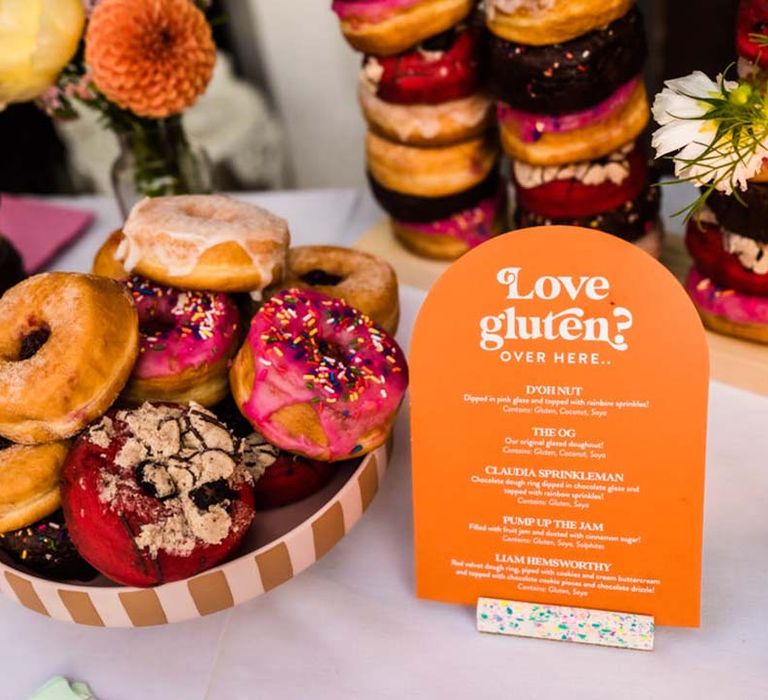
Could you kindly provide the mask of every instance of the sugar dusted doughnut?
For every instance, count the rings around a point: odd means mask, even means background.
[[[38,444],[72,436],[106,411],[125,385],[138,353],[139,335],[137,313],[130,295],[119,282],[102,277],[73,273],[51,272],[32,277],[8,291],[0,300],[0,435],[21,444]]]
[[[363,52],[379,55],[391,55],[399,53],[417,44],[424,39],[444,31],[458,23],[471,12],[475,4],[474,0],[333,0],[332,9],[339,17],[342,33],[353,48]]]
[[[431,148],[421,148],[396,143],[369,131],[366,138],[367,161],[370,174],[383,187],[403,194],[424,197],[441,197],[458,193],[476,186],[485,180],[494,168],[498,157],[496,144],[492,136],[486,135],[456,144]]]
[[[331,297],[339,298],[368,316],[391,335],[396,331],[399,318],[399,298],[397,277],[392,267],[382,259],[365,252],[336,246],[301,246],[289,249],[288,260],[288,274],[278,289],[311,289]]]
[[[251,480],[240,459],[238,442],[215,416],[198,405],[146,404],[131,411],[112,411],[78,438],[64,465],[62,477],[62,506],[71,537],[81,555],[104,575],[124,585],[147,586],[187,578],[213,566],[233,552],[245,536],[254,516]]]
[[[117,256],[126,270],[170,286],[186,289],[258,293],[283,276],[289,239],[288,227],[284,220],[263,209],[223,195],[185,195],[141,200],[132,210],[123,228],[124,239],[118,248]]]
[[[532,45],[548,45],[567,41],[600,27],[604,26],[624,15],[632,6],[635,0],[486,0],[487,25],[491,32],[507,40]]]
[[[242,413],[269,442],[285,450],[324,461],[337,461],[371,452],[386,441],[408,382],[407,364],[404,355],[394,339],[374,325],[370,319],[344,302],[309,290],[286,290],[269,299],[253,318],[247,340],[236,357],[230,376],[233,396]]]
[[[0,438],[0,534],[26,527],[57,510],[60,504],[59,480],[63,463],[69,450],[69,446],[66,440],[39,445],[19,445]]]
[[[185,291],[159,285],[141,277],[134,276],[125,282],[133,297],[139,316],[140,343],[139,356],[121,398],[133,406],[148,401],[184,403],[193,401],[205,406],[210,406],[222,400],[229,392],[228,363],[238,350],[241,333],[241,324],[237,305],[227,294],[191,290]]]

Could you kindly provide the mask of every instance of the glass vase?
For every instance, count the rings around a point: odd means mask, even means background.
[[[186,136],[180,116],[154,120],[145,119],[135,120],[116,132],[121,152],[112,167],[111,178],[114,191],[121,212],[125,218],[135,203],[145,197],[185,194],[205,194],[213,191],[212,165],[204,149],[191,143]]]

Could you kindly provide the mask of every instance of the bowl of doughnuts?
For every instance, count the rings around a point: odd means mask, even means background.
[[[171,623],[224,610],[275,588],[322,557],[355,525],[374,498],[386,467],[391,430],[409,381],[406,358],[393,336],[399,320],[398,282],[390,265],[367,253],[334,246],[291,247],[287,222],[265,210],[221,194],[149,198],[136,205],[121,229],[112,233],[96,254],[91,272],[48,272],[21,280],[0,295],[0,590],[29,609],[60,620],[95,626],[142,626]]]

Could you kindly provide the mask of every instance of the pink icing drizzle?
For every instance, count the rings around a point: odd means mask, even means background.
[[[720,316],[737,323],[754,324],[768,324],[768,298],[743,294],[717,286],[711,279],[705,277],[693,267],[687,278],[685,288],[697,306],[714,315]]]
[[[470,247],[474,247],[486,241],[494,235],[493,228],[493,223],[500,209],[505,203],[504,190],[501,186],[496,194],[479,202],[476,206],[462,211],[446,219],[425,223],[402,222],[404,226],[415,230],[424,235],[445,235],[466,242]]]
[[[249,397],[240,409],[267,440],[285,450],[299,453],[314,459],[333,460],[354,456],[360,449],[360,439],[378,431],[386,431],[407,387],[408,375],[406,360],[396,341],[364,315],[341,301],[310,290],[291,289],[281,292],[265,303],[253,318],[247,340],[254,358],[255,380]],[[324,448],[305,436],[291,434],[271,417],[279,409],[296,404],[307,404],[313,407],[329,442]]]
[[[499,102],[497,106],[497,118],[503,122],[515,122],[521,138],[525,143],[533,143],[539,140],[544,133],[568,132],[589,126],[605,118],[625,105],[628,101],[636,87],[638,81],[636,77],[622,86],[606,99],[593,107],[582,111],[560,115],[535,114],[514,109],[504,102]]]
[[[335,0],[332,4],[332,10],[343,20],[355,19],[372,23],[384,20],[400,9],[405,9],[420,3],[425,0],[359,0],[355,2],[347,0]]]
[[[133,276],[126,283],[133,296],[139,316],[140,332],[140,353],[132,374],[134,378],[145,379],[178,375],[188,369],[216,362],[231,353],[233,344],[237,342],[240,324],[238,308],[227,294],[198,291],[185,291],[159,285],[138,276]]]

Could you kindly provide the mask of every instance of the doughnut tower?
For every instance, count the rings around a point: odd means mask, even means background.
[[[367,173],[374,196],[391,217],[393,234],[408,248],[425,257],[450,260],[506,229],[506,198],[498,167],[499,153],[494,125],[494,104],[484,89],[483,64],[484,29],[473,23],[475,0],[335,0],[331,7],[340,19],[342,33],[352,46],[364,54],[358,88],[360,106],[369,128],[366,138]]]
[[[706,204],[689,222],[686,233],[686,244],[694,263],[685,284],[706,326],[717,332],[768,344],[768,170],[763,160],[763,169],[750,179],[746,190],[728,195],[714,189]],[[768,40],[768,0],[741,0],[737,17],[736,40],[739,76],[753,83],[753,89],[765,90],[768,79],[768,47],[755,39],[761,35]]]
[[[516,195],[515,224],[519,227],[553,224],[566,224],[600,229],[634,243],[656,257],[661,253],[662,234],[658,219],[658,188],[653,187],[644,146],[638,140],[649,121],[649,106],[642,75],[647,50],[642,16],[632,0],[486,0],[486,23],[491,34],[488,48],[491,92],[496,99],[502,147],[511,160],[511,176]]]

